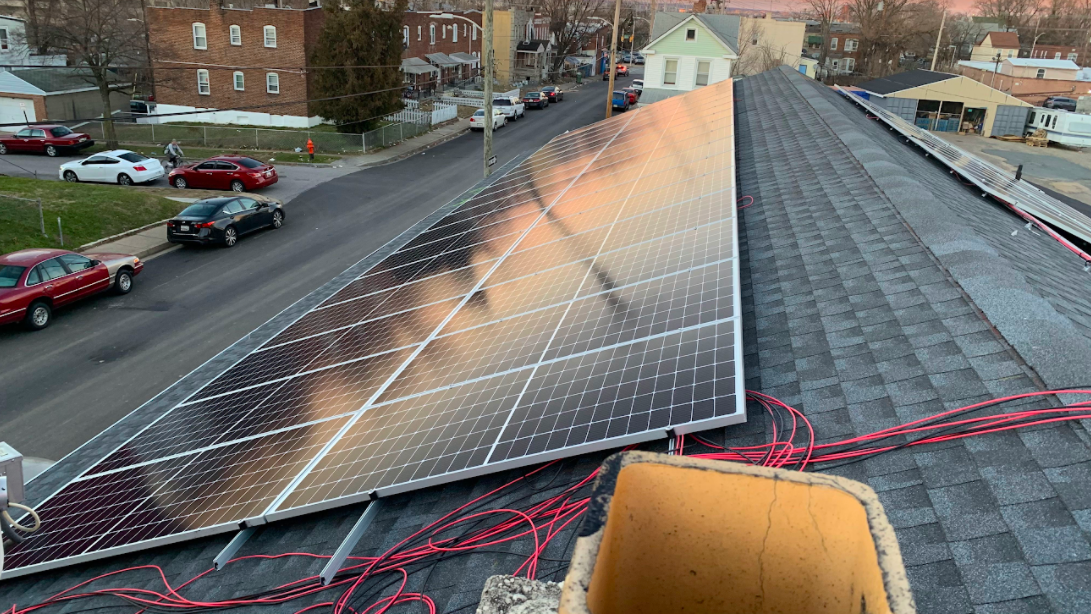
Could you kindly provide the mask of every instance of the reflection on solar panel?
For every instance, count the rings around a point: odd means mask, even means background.
[[[838,86],[838,90],[850,100],[863,107],[962,176],[971,181],[985,192],[1001,201],[1084,240],[1091,243],[1091,220],[1062,202],[1023,180],[1016,180],[1011,174],[967,153],[944,140],[861,97]]]
[[[735,199],[732,91],[730,80],[562,135],[364,274],[348,284],[140,432],[38,507],[43,528],[7,554],[8,574],[17,575],[199,535],[220,532],[493,471],[744,421]]]

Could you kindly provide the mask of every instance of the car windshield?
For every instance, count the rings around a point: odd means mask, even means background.
[[[131,152],[129,153],[119,154],[118,157],[129,162],[136,163],[151,159],[147,157],[136,153]]]
[[[262,162],[249,158],[240,158],[236,161],[243,166],[247,168],[260,168],[263,164]]]
[[[538,92],[532,92],[527,94],[528,99],[529,98],[536,98],[540,97],[540,93]]]
[[[473,116],[476,117],[483,117],[485,113],[483,109],[476,111]]]
[[[217,211],[222,203],[217,201],[218,202],[201,202],[195,203],[183,210],[180,215],[182,216],[195,217],[206,217],[211,215]]]
[[[8,265],[0,266],[0,288],[10,288],[15,287],[26,268],[17,266]]]
[[[71,130],[63,126],[52,128],[51,132],[54,137],[61,137],[73,134]]]

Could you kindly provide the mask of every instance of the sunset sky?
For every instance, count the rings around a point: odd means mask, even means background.
[[[738,8],[767,9],[782,11],[802,10],[807,4],[801,0],[730,0],[726,6]],[[952,10],[956,12],[971,12],[973,9],[973,0],[950,0],[949,5]]]

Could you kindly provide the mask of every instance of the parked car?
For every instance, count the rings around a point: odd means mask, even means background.
[[[645,57],[640,53],[636,53],[633,58],[632,64],[642,65],[646,64],[645,63]]]
[[[1042,106],[1046,108],[1065,110],[1074,112],[1076,109],[1076,100],[1065,97],[1047,97]]]
[[[484,130],[486,126],[485,113],[485,109],[479,109],[470,117],[470,130]],[[493,108],[493,119],[492,130],[497,130],[507,124],[507,116],[497,108]]]
[[[168,178],[170,184],[178,189],[193,188],[222,189],[238,192],[250,191],[277,183],[278,179],[277,171],[273,166],[245,156],[215,156],[204,161],[180,166],[170,171]]]
[[[564,92],[559,87],[553,86],[542,87],[541,94],[546,96],[551,103],[563,101]]]
[[[638,100],[639,95],[635,89],[630,87],[622,89],[629,97],[630,106],[635,106]]]
[[[631,63],[632,59],[631,53],[628,51],[623,51],[618,55],[621,62]]]
[[[624,111],[629,109],[631,105],[629,94],[621,90],[617,90],[613,92],[612,99],[612,108]]]
[[[196,201],[167,223],[167,242],[181,244],[219,244],[229,247],[234,246],[240,236],[265,228],[279,229],[284,224],[285,214],[282,204],[277,200],[255,195],[211,198]]]
[[[631,87],[637,91],[639,97],[642,93],[644,82],[642,79],[634,79],[632,83]]]
[[[0,135],[0,154],[15,153],[44,153],[52,158],[64,153],[72,153],[93,145],[95,141],[86,134],[73,132],[68,127],[57,125],[36,125],[21,130],[14,134]]]
[[[617,76],[620,77],[628,76],[629,72],[627,66],[623,64],[617,64]]]
[[[530,107],[541,109],[547,108],[549,103],[549,97],[541,92],[529,92],[522,97],[522,101],[525,106],[529,108]]]
[[[69,182],[96,182],[115,183],[126,186],[136,184],[149,183],[162,177],[166,174],[162,165],[159,161],[128,150],[115,150],[96,154],[83,160],[71,161],[61,165],[59,171],[60,178]]]
[[[525,106],[518,98],[512,97],[500,97],[493,100],[494,109],[500,110],[506,117],[512,121],[516,121],[525,115]]]
[[[52,322],[53,310],[110,289],[119,294],[126,294],[131,291],[134,277],[142,271],[143,264],[138,257],[121,254],[91,254],[87,256],[60,249],[28,249],[0,256],[0,324],[22,323],[33,331],[45,328]]]

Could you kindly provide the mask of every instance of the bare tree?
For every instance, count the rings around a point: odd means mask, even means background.
[[[86,80],[98,89],[102,102],[105,140],[110,148],[118,145],[112,117],[111,93],[125,88],[120,84],[118,69],[127,65],[142,65],[145,41],[139,0],[64,0],[49,23],[41,29],[41,35],[52,52],[66,54],[75,65],[85,69]]]
[[[969,58],[969,53],[985,32],[985,28],[980,24],[973,21],[972,16],[965,14],[959,14],[954,16],[949,16],[945,28],[949,44],[955,47],[953,60],[956,61]]]
[[[995,18],[1006,31],[1014,30],[1033,24],[1035,16],[1041,8],[1041,0],[976,0],[974,5],[979,14],[985,17]]]
[[[940,22],[935,2],[916,2],[912,0],[850,0],[849,7],[851,15],[861,28],[861,36],[859,45],[860,57],[858,72],[874,77],[887,75],[897,70],[901,54],[913,46],[915,41],[930,31],[933,41]]]
[[[738,57],[733,73],[743,76],[754,75],[777,67],[784,63],[785,58],[791,55],[788,49],[781,47],[775,47],[768,38],[764,36],[764,28],[760,20],[744,18],[741,24],[738,41]]]
[[[842,4],[842,0],[806,0],[811,12],[811,16],[819,22],[820,34],[822,39],[822,43],[819,60],[819,65],[824,67],[829,50],[829,42],[831,31],[831,26],[836,15],[841,10]]]
[[[578,54],[601,28],[602,23],[599,17],[606,16],[607,0],[544,0],[537,10],[550,16],[550,30],[555,40],[555,50],[553,72],[559,71],[568,55]],[[611,11],[608,18],[612,18]]]
[[[45,54],[49,52],[48,30],[53,23],[57,16],[57,10],[60,5],[60,0],[25,0],[27,13],[26,33],[28,46],[40,54]]]

